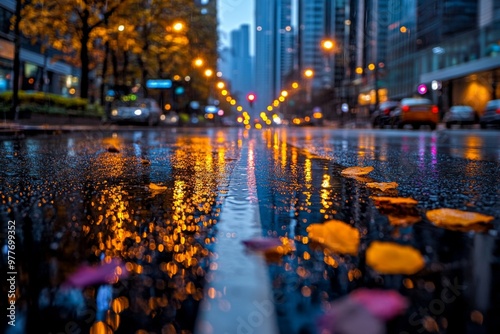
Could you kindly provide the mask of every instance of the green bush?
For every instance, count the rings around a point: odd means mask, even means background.
[[[21,114],[26,115],[33,113],[46,114],[83,116],[92,117],[103,117],[105,113],[102,106],[95,104],[89,104],[87,99],[84,99],[76,97],[67,97],[49,93],[37,92],[29,92],[19,91],[19,109]],[[0,93],[0,111],[2,114],[11,112],[10,111],[12,100],[13,91],[9,91]]]

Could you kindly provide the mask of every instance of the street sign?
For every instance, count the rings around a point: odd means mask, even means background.
[[[146,86],[147,88],[156,89],[168,89],[172,87],[172,81],[168,79],[149,79],[148,81],[147,79]]]

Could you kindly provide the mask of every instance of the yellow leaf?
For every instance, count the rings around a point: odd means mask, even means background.
[[[393,242],[375,241],[371,243],[366,251],[366,263],[376,271],[382,274],[403,274],[412,275],[424,268],[425,262],[421,253],[416,249],[410,246],[403,245]]]
[[[322,224],[312,224],[307,227],[308,237],[313,241],[317,242],[334,252],[352,255],[357,255],[360,239],[360,235],[359,230],[341,221],[335,220],[329,220]]]
[[[341,175],[350,177],[355,176],[366,175],[370,173],[374,168],[370,166],[366,167],[349,167],[345,169],[341,172]]]
[[[394,189],[398,187],[398,184],[395,182],[371,182],[366,184],[369,188],[374,188],[382,190],[380,191],[385,191],[390,189]]]
[[[373,196],[369,197],[374,201],[376,205],[392,204],[393,205],[415,205],[419,202],[411,198],[397,197],[374,196]]]
[[[162,191],[167,190],[167,187],[166,186],[162,186],[152,183],[149,184],[149,189],[152,191]]]
[[[403,216],[397,215],[388,215],[388,219],[390,224],[394,226],[405,226],[414,224],[422,220],[420,216],[402,215]]]
[[[433,223],[438,226],[445,227],[465,227],[472,226],[478,224],[486,224],[492,221],[495,217],[486,215],[480,213],[464,211],[455,209],[445,208],[431,210],[426,213],[427,218]]]
[[[282,244],[278,246],[265,250],[265,255],[268,260],[272,260],[282,256],[285,255],[289,254],[295,251],[295,246],[294,241],[285,237],[281,237],[280,240]]]

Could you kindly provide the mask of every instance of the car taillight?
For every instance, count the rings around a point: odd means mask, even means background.
[[[439,112],[439,108],[436,106],[432,106],[431,111],[433,113],[437,114]]]
[[[384,109],[384,113],[385,115],[389,115],[390,114],[390,110],[391,109],[388,108]]]
[[[496,114],[500,114],[500,108],[497,108],[496,110]]]
[[[404,112],[408,112],[410,109],[411,108],[407,105],[403,105],[405,106],[402,106],[402,111]]]

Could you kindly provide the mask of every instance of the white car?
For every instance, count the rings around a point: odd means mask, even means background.
[[[155,100],[148,98],[138,99],[134,101],[117,101],[112,107],[110,115],[110,121],[118,123],[144,123],[151,126],[156,125],[160,122],[161,110],[158,104]]]

